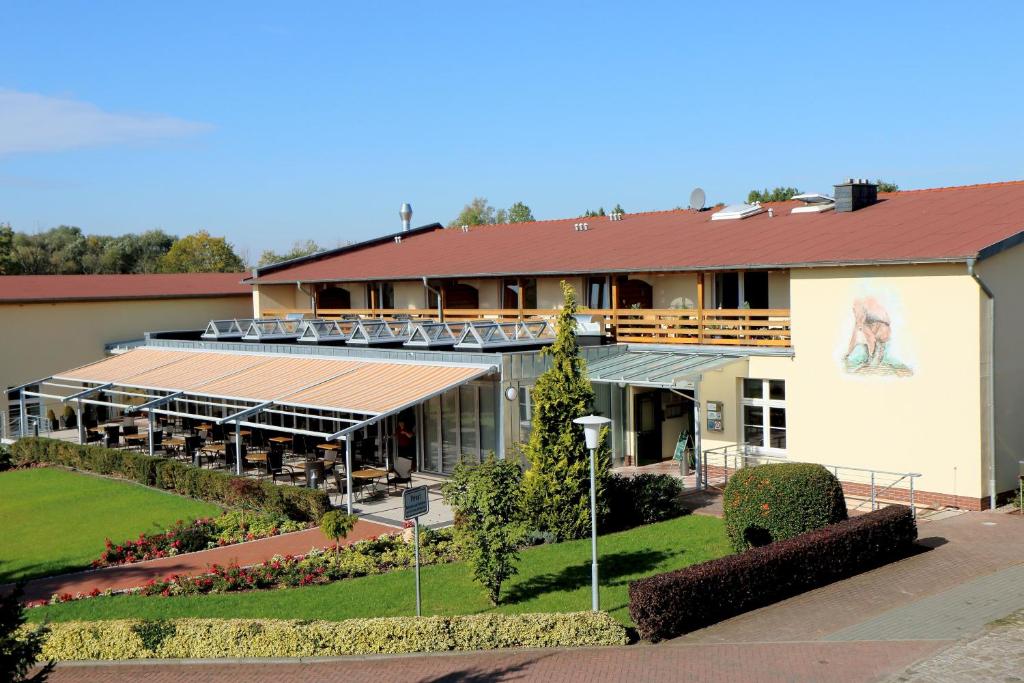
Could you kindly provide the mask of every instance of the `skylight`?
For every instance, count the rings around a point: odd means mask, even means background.
[[[801,213],[819,213],[835,209],[835,200],[833,197],[819,193],[805,193],[796,195],[792,199],[803,202],[802,206],[794,207],[790,212],[794,214]]]
[[[729,205],[725,207],[711,216],[711,220],[738,220],[762,213],[765,209],[758,204],[747,204],[737,204]]]

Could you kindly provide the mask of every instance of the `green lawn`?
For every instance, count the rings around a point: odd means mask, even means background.
[[[361,617],[409,615],[414,613],[414,578],[410,569],[381,575],[344,580],[321,586],[289,589],[173,597],[120,596],[90,599],[29,610],[29,619],[58,621],[130,618],[204,617],[209,618],[277,618],[337,620]],[[598,538],[602,608],[629,626],[627,583],[631,579],[671,570],[727,554],[729,550],[722,522],[714,517],[688,516]],[[578,611],[590,609],[590,540],[584,540],[527,549],[521,554],[520,574],[503,590],[502,612]],[[479,613],[493,609],[463,563],[427,567],[422,570],[423,613],[427,614]]]
[[[103,552],[106,537],[116,542],[135,537],[140,533],[161,530],[178,520],[219,514],[219,507],[135,484],[52,468],[35,468],[9,471],[0,475],[0,583],[66,572],[86,567]]]

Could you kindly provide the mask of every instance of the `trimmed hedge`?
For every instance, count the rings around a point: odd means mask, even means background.
[[[788,539],[682,569],[631,582],[629,588],[631,615],[642,638],[656,641],[677,636],[875,567],[903,556],[917,538],[917,531],[911,508],[893,506]]]
[[[602,525],[603,531],[626,529],[662,521],[679,516],[685,513],[677,501],[683,490],[682,482],[677,478],[669,475],[645,473],[630,477],[615,475],[608,477],[605,488],[605,495],[607,503],[607,513]]]
[[[236,476],[223,471],[199,468],[168,458],[92,445],[82,445],[46,438],[23,438],[10,447],[15,462],[20,465],[46,463],[131,479],[141,484],[175,492],[182,495],[224,505],[228,507],[260,510],[284,515],[293,520],[315,522],[331,507],[328,495],[324,490],[292,486],[279,486],[271,482]]]
[[[567,647],[621,645],[628,643],[625,628],[605,612],[583,612],[575,613],[504,614],[356,619],[334,622],[320,621],[184,619],[161,621],[122,620],[51,623],[42,651],[42,658],[61,661],[76,660],[118,660],[156,658],[299,657],[383,654],[521,647]]]
[[[743,468],[731,476],[723,494],[723,508],[726,530],[733,547],[737,552],[785,539],[847,519],[847,512],[841,484],[832,473],[820,465],[809,463],[775,463]]]

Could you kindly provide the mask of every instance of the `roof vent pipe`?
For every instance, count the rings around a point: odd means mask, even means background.
[[[400,216],[402,221],[403,231],[409,231],[411,228],[411,220],[413,213],[411,205],[408,203],[403,203],[400,209]]]

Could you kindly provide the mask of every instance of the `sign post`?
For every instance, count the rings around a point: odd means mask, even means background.
[[[416,617],[421,616],[420,568],[419,547],[419,517],[429,512],[428,486],[419,486],[414,488],[406,489],[403,493],[403,502],[404,520],[412,519],[414,523],[415,578],[416,606]]]

